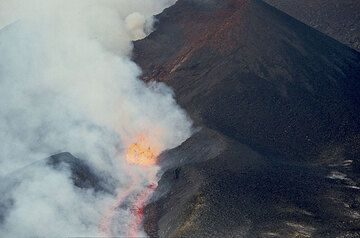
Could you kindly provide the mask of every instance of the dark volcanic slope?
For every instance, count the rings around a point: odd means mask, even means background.
[[[10,210],[13,209],[16,204],[12,198],[14,189],[22,183],[22,182],[27,180],[30,174],[32,175],[37,172],[36,167],[42,167],[49,166],[49,168],[60,171],[70,171],[72,181],[75,186],[81,189],[90,189],[98,193],[108,193],[114,195],[115,187],[115,182],[113,178],[97,171],[88,165],[86,161],[80,159],[75,157],[71,154],[66,152],[67,153],[60,153],[38,161],[19,169],[13,172],[5,177],[1,177],[0,182],[0,194],[2,195],[0,198],[0,226],[2,226],[5,218]],[[63,187],[59,187],[58,190],[62,192]],[[52,184],[53,180],[49,180],[48,183]]]
[[[358,184],[359,160],[360,56],[357,52],[260,1],[250,0],[203,1],[197,0],[181,0],[160,15],[157,30],[144,40],[135,43],[135,59],[144,70],[144,80],[161,80],[174,88],[178,101],[188,112],[201,130],[182,145],[164,154],[162,165],[166,172],[161,179],[158,191],[169,191],[147,207],[148,218],[145,223],[147,232],[153,236],[172,237],[188,236],[199,237],[335,237],[339,236],[358,237],[360,229],[360,196]]]
[[[333,37],[355,49],[360,50],[360,0],[290,0],[263,0],[286,12],[292,16]]]

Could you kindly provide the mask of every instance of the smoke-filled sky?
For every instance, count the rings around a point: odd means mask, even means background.
[[[184,112],[176,105],[172,91],[163,84],[155,83],[147,85],[137,78],[142,72],[130,59],[132,47],[131,41],[145,37],[152,29],[152,16],[172,4],[173,0],[0,0],[0,178],[0,191],[6,193],[0,201],[0,237],[48,236],[99,236],[98,226],[104,209],[114,199],[113,195],[100,194],[74,187],[68,170],[55,170],[43,163],[33,163],[60,152],[67,151],[87,162],[94,170],[109,174],[118,182],[117,186],[119,190],[128,182],[125,173],[126,167],[122,154],[125,147],[140,135],[147,137],[151,144],[161,150],[177,146],[190,135],[191,125]]]

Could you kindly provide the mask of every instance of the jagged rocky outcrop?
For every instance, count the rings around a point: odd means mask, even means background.
[[[145,229],[153,237],[356,237],[360,235],[359,143],[360,121],[360,54],[354,50],[302,23],[261,1],[255,0],[179,0],[176,4],[159,15],[155,31],[143,40],[134,43],[134,60],[144,69],[143,80],[147,81],[156,80],[163,81],[174,89],[178,103],[186,109],[200,130],[180,146],[163,154],[161,160],[164,172],[153,200],[145,210],[146,214]]]
[[[81,189],[91,189],[97,192],[103,192],[113,194],[115,190],[115,180],[111,177],[93,169],[86,161],[75,157],[69,152],[65,152],[57,154],[51,156],[45,160],[45,163],[52,168],[60,170],[65,169],[70,171],[72,181],[75,186]]]
[[[31,178],[31,174],[38,172],[36,168],[47,168],[68,173],[74,186],[75,186],[79,189],[86,190],[91,190],[97,193],[103,193],[114,194],[116,181],[110,175],[102,173],[94,169],[84,160],[78,158],[67,152],[63,152],[51,156],[47,158],[33,163],[14,171],[6,176],[1,178],[0,182],[1,186],[0,192],[4,195],[0,199],[0,226],[3,223],[5,218],[14,205],[14,200],[12,196],[13,189],[14,189],[23,182]],[[58,187],[59,191],[61,191],[62,187]],[[47,181],[51,184],[53,181]]]

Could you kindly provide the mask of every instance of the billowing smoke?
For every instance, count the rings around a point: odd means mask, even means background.
[[[129,181],[123,156],[124,148],[140,135],[146,137],[148,141],[160,151],[177,146],[190,135],[191,125],[185,114],[176,104],[171,90],[161,83],[146,84],[139,80],[140,70],[130,59],[132,47],[131,41],[143,38],[152,28],[152,16],[172,4],[173,0],[0,0],[0,179],[4,182],[0,184],[1,192],[6,192],[0,202],[0,237],[42,236],[46,237],[71,236],[99,236],[99,223],[105,209],[114,199],[114,195],[110,193],[99,193],[90,189],[85,190],[74,187],[69,168],[55,170],[44,163],[37,161],[59,152],[67,151],[84,160],[95,171],[111,175],[119,192]]]

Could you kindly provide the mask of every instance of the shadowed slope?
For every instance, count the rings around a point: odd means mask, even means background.
[[[355,49],[360,50],[360,1],[356,0],[344,0],[340,1],[336,0],[294,0],[290,1],[286,0],[263,0],[294,17],[319,30],[333,37]]]

